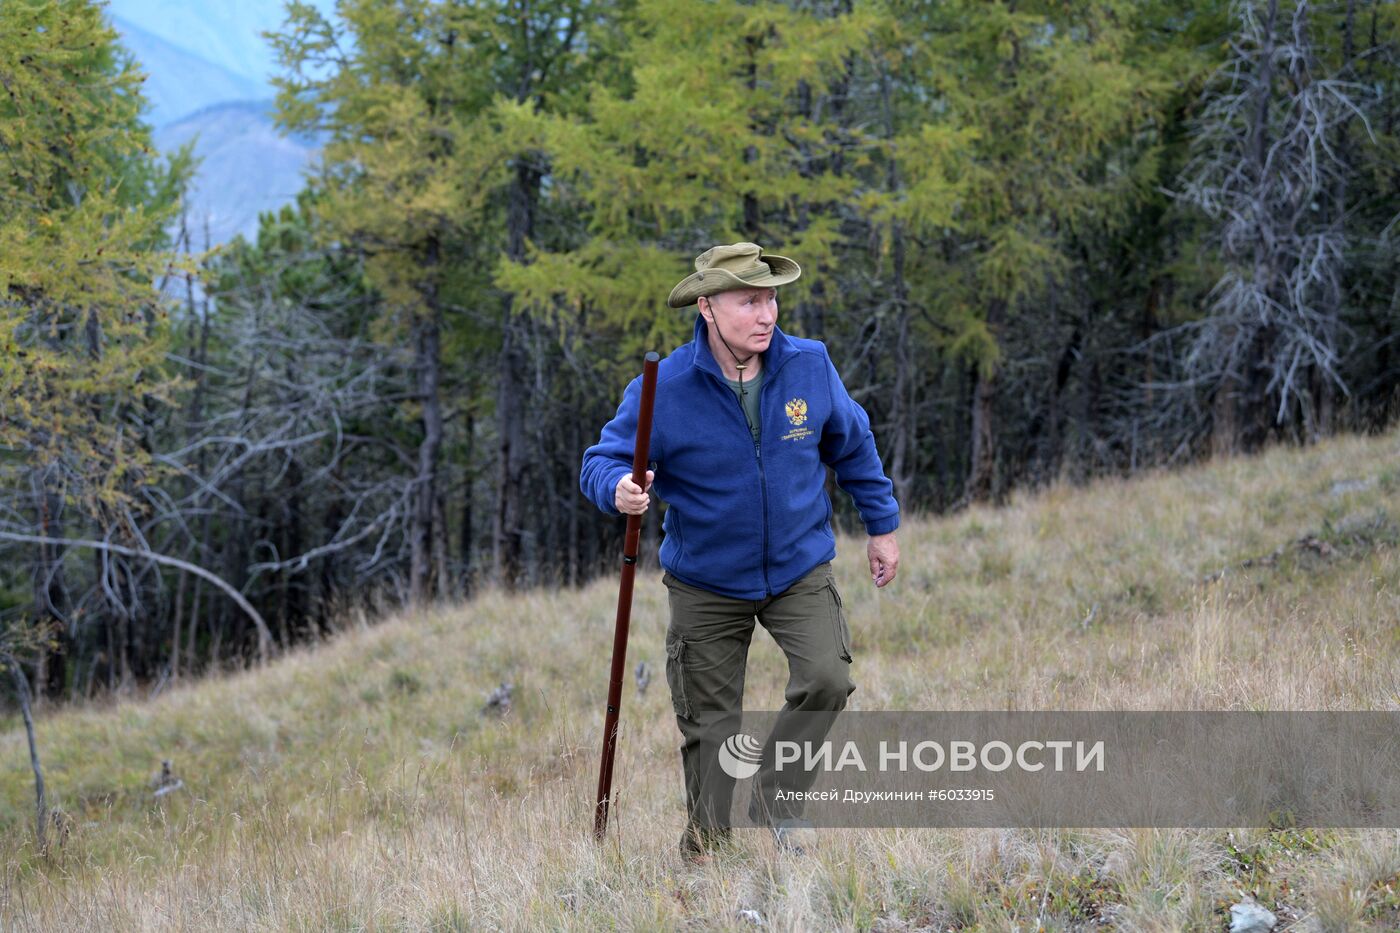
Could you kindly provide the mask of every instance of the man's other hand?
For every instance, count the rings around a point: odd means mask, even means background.
[[[872,578],[877,587],[883,587],[893,580],[897,574],[900,558],[899,547],[894,532],[886,534],[871,536],[868,543],[867,550]]]
[[[654,477],[654,471],[648,470],[646,474],[646,490],[641,489],[633,481],[631,475],[624,475],[618,482],[615,492],[615,507],[623,514],[634,514],[639,515],[645,513],[649,505],[649,494]]]

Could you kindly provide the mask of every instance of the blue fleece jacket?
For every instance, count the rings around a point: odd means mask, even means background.
[[[831,500],[825,490],[825,464],[832,466],[839,486],[851,495],[869,535],[892,532],[899,526],[899,508],[879,458],[866,411],[849,396],[822,342],[788,336],[776,328],[763,358],[759,441],[754,441],[738,398],[728,385],[708,346],[706,322],[697,314],[694,339],[668,355],[659,366],[650,449],[656,494],[667,503],[660,563],[681,581],[729,597],[757,600],[781,592],[820,563],[835,558]],[[580,477],[581,491],[603,511],[616,515],[615,486],[631,469],[641,391],[640,375],[628,385],[616,416],[604,426],[599,442],[585,450]]]

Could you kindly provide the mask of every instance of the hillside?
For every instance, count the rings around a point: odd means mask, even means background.
[[[224,101],[270,97],[272,92],[265,82],[231,71],[120,18],[112,17],[112,23],[120,37],[122,45],[136,58],[147,77],[141,91],[151,106],[145,118],[153,127],[160,127],[203,108]]]
[[[210,99],[208,103],[246,96],[271,97],[272,89],[269,80],[276,66],[273,50],[263,37],[262,31],[279,29],[286,20],[286,0],[242,0],[236,3],[191,3],[180,0],[109,0],[107,8],[123,34],[131,26],[222,73],[234,75],[253,86],[253,95],[236,94]],[[334,9],[333,0],[312,0],[311,4],[329,15]],[[202,76],[202,72],[189,75],[191,83]],[[188,110],[173,114],[184,117]]]
[[[237,3],[186,3],[173,0],[113,0],[108,5],[109,19],[147,77],[142,90],[151,106],[144,118],[154,127],[157,147],[166,153],[197,136],[196,154],[202,159],[188,197],[194,252],[203,249],[206,220],[211,244],[218,245],[241,233],[250,239],[256,235],[258,213],[289,203],[303,186],[302,173],[321,144],[317,140],[282,136],[272,124],[271,105],[275,92],[270,80],[276,70],[273,48],[261,33],[281,28],[286,16],[284,0],[247,0]],[[331,0],[313,0],[326,15],[334,12]]]
[[[673,850],[684,817],[677,735],[662,676],[641,696],[629,680],[623,706],[613,835],[601,849],[588,838],[616,584],[608,578],[577,591],[484,595],[466,604],[360,626],[259,669],[178,687],[153,698],[56,712],[38,722],[51,797],[69,816],[71,832],[50,861],[34,856],[28,828],[33,799],[22,728],[12,715],[0,730],[0,926],[9,929],[455,929],[549,927],[850,929],[1228,929],[1229,906],[1250,892],[1279,916],[1279,929],[1396,929],[1400,919],[1400,834],[1391,831],[969,830],[825,831],[816,855],[780,858],[762,834],[742,834],[738,853],[703,869],[681,868]],[[853,630],[854,708],[1105,709],[1396,709],[1400,690],[1400,432],[1144,475],[1018,495],[1009,505],[905,523],[901,579],[882,592],[870,587],[859,541],[843,540],[836,570]],[[662,665],[666,594],[654,570],[639,575],[629,660]],[[782,655],[760,629],[750,656],[748,708],[778,708],[784,676]],[[505,679],[515,684],[513,709],[501,720],[480,713],[488,692]],[[156,800],[148,781],[167,758],[185,787]]]
[[[271,102],[245,101],[213,105],[157,130],[155,138],[158,148],[167,152],[193,139],[201,165],[188,197],[191,205],[190,225],[194,251],[204,249],[204,223],[207,218],[211,245],[227,242],[239,233],[250,239],[256,238],[258,213],[273,210],[292,200],[304,185],[303,171],[320,146],[315,140],[302,136],[284,136],[274,127]]]

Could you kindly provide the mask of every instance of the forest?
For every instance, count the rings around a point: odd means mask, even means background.
[[[1391,426],[1400,410],[1400,5],[1378,0],[787,0],[341,0],[333,17],[293,0],[275,33],[279,126],[325,140],[319,161],[292,205],[262,217],[257,237],[212,247],[182,209],[193,155],[154,149],[136,63],[92,0],[0,3],[0,661],[35,706],[149,686],[257,660],[337,628],[347,616],[467,597],[483,588],[574,587],[616,567],[623,527],[578,492],[579,461],[651,349],[665,354],[689,339],[695,310],[668,310],[664,297],[706,246],[746,239],[801,262],[803,278],[780,289],[780,328],[825,342],[851,394],[864,406],[905,514],[945,513],[1029,487],[1139,471]],[[643,554],[656,554],[661,508],[650,509]],[[832,485],[838,520],[855,527],[849,501]]]

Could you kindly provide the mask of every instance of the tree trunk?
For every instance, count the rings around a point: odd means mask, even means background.
[[[580,555],[580,524],[581,496],[575,488],[569,496],[567,537],[568,537],[566,579],[568,587],[577,587],[581,580]],[[575,416],[570,422],[570,450],[577,454],[585,449],[582,425],[584,418]],[[572,388],[569,393],[573,409],[581,414],[583,400],[580,393]],[[572,385],[577,386],[577,381],[570,380]]]
[[[967,486],[967,497],[973,501],[987,501],[993,494],[995,476],[995,439],[993,419],[994,403],[996,397],[998,374],[994,368],[989,372],[984,372],[981,366],[974,365],[972,374],[974,382],[971,416],[971,461]]]
[[[450,568],[450,552],[445,495],[439,482],[434,509],[435,516],[433,524],[434,534],[433,550],[435,555],[436,597],[440,599],[450,598],[454,595],[454,585]]]
[[[1078,357],[1082,334],[1082,325],[1075,324],[1059,357],[1047,388],[1044,404],[1032,419],[1026,432],[1026,442],[1030,449],[1029,455],[1032,463],[1031,477],[1034,482],[1047,482],[1054,477],[1061,457],[1061,415],[1060,402],[1072,371],[1074,361]]]
[[[187,440],[193,440],[204,430],[203,419],[204,398],[207,391],[207,373],[208,349],[211,328],[209,303],[206,297],[197,316],[200,323],[194,391],[187,420]],[[185,640],[186,662],[185,667],[193,673],[197,661],[198,629],[202,605],[202,580],[196,577],[193,583],[188,635]],[[200,556],[210,554],[212,515],[205,509],[200,521]],[[201,445],[196,455],[195,471],[198,476],[208,476],[207,448]],[[193,273],[187,273],[187,305],[191,315],[195,315]],[[181,574],[180,586],[182,595],[189,576]],[[187,492],[192,490],[195,482],[191,478],[187,482]],[[175,625],[182,625],[178,617]],[[206,242],[209,237],[206,226]],[[196,502],[202,501],[203,495]]]
[[[43,773],[38,751],[33,718],[31,708],[29,684],[20,666],[12,655],[6,651],[0,658],[3,659],[10,671],[17,693],[26,730],[32,771],[34,775],[36,799],[36,834],[37,848],[41,853],[47,850],[46,830],[48,821],[48,813]]]
[[[185,594],[186,590],[186,574],[177,574],[175,584],[176,588],[174,598],[172,638],[172,645],[169,658],[169,664],[172,683],[178,683],[180,678],[181,646],[183,627]]]
[[[1233,455],[1239,448],[1240,432],[1238,413],[1238,379],[1228,374],[1217,383],[1212,404],[1211,443],[1212,455],[1217,457]]]
[[[1331,435],[1335,429],[1336,386],[1326,372],[1315,368],[1316,381],[1314,393],[1316,416],[1314,420],[1312,442]],[[1355,51],[1355,0],[1347,0],[1344,23],[1343,61],[1341,75],[1344,80],[1355,81],[1357,77],[1353,62]],[[1333,194],[1332,212],[1337,232],[1345,250],[1348,191],[1348,172],[1340,171],[1336,173],[1335,190]],[[1342,119],[1338,127],[1337,152],[1344,153],[1351,151],[1349,136],[1352,117],[1349,111]],[[1328,311],[1334,325],[1341,321],[1343,293],[1339,290],[1329,297],[1334,304]]]
[[[1278,329],[1271,325],[1260,328],[1251,344],[1248,358],[1249,362],[1248,376],[1244,386],[1243,422],[1240,435],[1241,449],[1247,452],[1254,452],[1260,449],[1268,438],[1276,422],[1276,409],[1268,388],[1270,373],[1265,361],[1278,337]]]
[[[62,563],[66,551],[60,546],[38,545],[34,580],[34,616],[37,625],[53,620],[58,643],[57,652],[49,651],[46,642],[40,644],[36,659],[34,707],[41,712],[48,697],[60,697],[67,678],[68,658],[75,648],[76,643],[64,619],[55,614],[55,609],[67,616],[70,612]],[[45,469],[31,473],[31,488],[37,505],[39,534],[56,538],[64,537],[61,498],[48,487]]]
[[[474,484],[475,465],[474,460],[475,423],[474,416],[469,408],[467,413],[465,430],[466,446],[463,482],[463,500],[460,538],[462,575],[461,590],[463,596],[469,595],[473,588],[474,560],[474,526],[473,505],[475,493]]]
[[[304,479],[299,457],[293,454],[288,465],[286,485],[289,491],[285,529],[285,555],[300,555],[307,549],[304,538],[301,485]],[[307,614],[304,597],[305,589],[301,582],[300,571],[294,574],[290,568],[284,568],[281,572],[281,579],[283,612],[295,637],[306,630]]]
[[[913,477],[919,472],[916,460],[917,442],[916,404],[912,361],[910,351],[910,317],[903,272],[904,246],[902,231],[897,222],[893,227],[895,263],[896,341],[894,349],[895,370],[891,416],[893,431],[892,453],[889,472],[895,491],[896,498],[906,509],[913,506]]]
[[[415,317],[415,367],[418,379],[418,393],[422,412],[423,436],[419,447],[411,538],[410,599],[414,606],[425,606],[432,596],[433,554],[433,525],[437,504],[438,469],[443,433],[441,402],[439,390],[440,372],[440,337],[441,313],[434,285],[430,286],[424,313]],[[434,266],[437,262],[437,243],[430,240],[428,263]]]
[[[994,406],[998,390],[999,374],[996,363],[984,365],[974,363],[972,376],[974,384],[971,411],[971,460],[966,492],[966,497],[972,501],[986,501],[994,495],[996,482],[996,445],[994,415]],[[987,326],[996,340],[1005,310],[1005,300],[993,299],[987,311]]]
[[[1157,330],[1157,310],[1161,302],[1162,276],[1152,276],[1144,303],[1138,336],[1139,341],[1144,347]],[[1149,349],[1145,354],[1143,381],[1146,387],[1143,410],[1149,413],[1156,411],[1156,392],[1154,386],[1156,376],[1153,352]],[[1135,439],[1134,444],[1132,469],[1137,470],[1138,452],[1140,449],[1147,462],[1156,463],[1158,444],[1155,435],[1140,439]]]
[[[889,232],[892,257],[892,298],[896,319],[896,338],[894,348],[895,373],[891,413],[893,440],[889,471],[897,500],[907,508],[913,505],[912,479],[919,472],[915,460],[917,424],[910,344],[911,338],[908,293],[905,271],[905,236],[902,222],[892,219]],[[895,135],[891,82],[888,70],[882,66],[880,79],[886,138],[892,142]],[[886,188],[889,196],[896,197],[901,188],[896,160],[891,154],[886,167]]]
[[[1257,449],[1266,430],[1269,406],[1266,389],[1268,377],[1264,371],[1272,337],[1271,329],[1265,328],[1259,331],[1251,342],[1242,366],[1243,380],[1242,393],[1238,400],[1235,446],[1247,452]],[[1264,43],[1260,51],[1260,71],[1255,80],[1255,97],[1249,151],[1255,189],[1262,196],[1268,165],[1269,136],[1268,117],[1272,92],[1273,58],[1277,21],[1278,0],[1270,0],[1264,31]],[[1254,243],[1253,278],[1255,287],[1276,300],[1278,271],[1264,231],[1260,229]],[[1261,224],[1266,211],[1257,198],[1254,207],[1256,222]]]
[[[748,240],[756,242],[762,238],[760,206],[756,195],[751,190],[743,192],[742,201],[744,234]],[[757,72],[756,61],[757,53],[762,44],[762,38],[751,35],[745,37],[745,44],[748,54],[748,62],[746,66],[746,87],[751,93],[755,91],[757,85],[756,76]],[[749,145],[744,152],[744,162],[749,165],[757,160],[758,154],[755,146]],[[749,133],[756,132],[758,128],[750,113]]]
[[[497,416],[498,443],[497,505],[493,529],[494,575],[497,582],[509,589],[517,584],[520,571],[524,458],[524,436],[522,419],[524,382],[524,363],[512,294],[503,298],[502,342],[498,372]],[[517,164],[507,210],[507,255],[512,261],[523,262],[526,254],[526,243],[533,234],[534,209],[541,177],[522,156]]]
[[[498,446],[497,499],[493,532],[494,566],[493,576],[497,583],[512,590],[519,580],[521,549],[521,509],[524,438],[521,411],[523,386],[519,373],[522,363],[516,344],[516,327],[511,307],[512,301],[508,295],[505,302],[503,343],[497,395]]]

